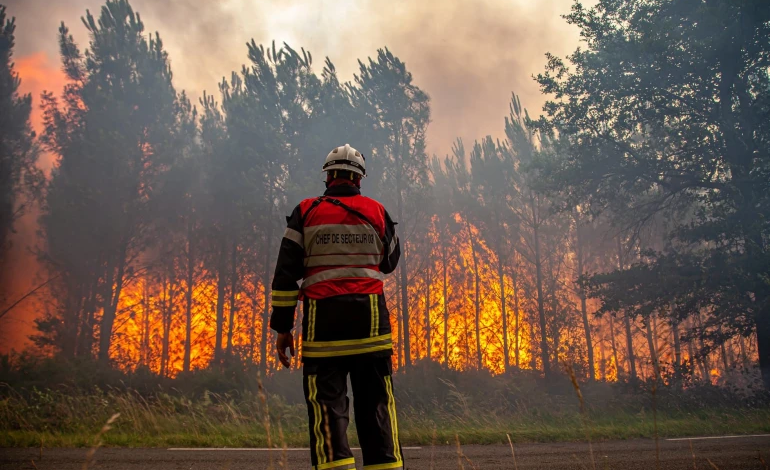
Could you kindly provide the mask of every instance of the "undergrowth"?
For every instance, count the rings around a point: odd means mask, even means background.
[[[0,370],[0,447],[90,446],[97,431],[115,414],[120,414],[103,440],[107,446],[166,447],[242,447],[274,445],[307,446],[307,413],[302,394],[300,371],[283,371],[261,380],[257,372],[241,365],[190,373],[174,380],[162,379],[142,371],[128,375],[113,370],[85,372],[83,364],[49,362],[11,365],[7,360]],[[394,376],[402,444],[408,445],[452,444],[458,436],[463,444],[507,444],[508,434],[514,442],[572,441],[652,437],[656,434],[649,383],[580,383],[586,414],[582,414],[568,376],[549,383],[524,370],[494,377],[486,372],[454,372],[426,362],[408,373]],[[770,432],[770,402],[766,393],[749,377],[743,381],[751,386],[731,387],[682,382],[656,387],[657,435],[661,437]],[[352,443],[356,443],[355,432],[350,433]]]

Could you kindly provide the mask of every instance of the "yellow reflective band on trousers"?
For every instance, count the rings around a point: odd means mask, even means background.
[[[388,410],[390,421],[393,441],[394,455],[397,461],[398,462],[402,462],[402,458],[398,435],[398,427],[396,411],[395,400],[393,393],[392,378],[391,376],[385,376],[386,389],[388,397]]]
[[[363,469],[366,470],[399,470],[403,469],[403,462],[400,461],[396,462],[387,463],[364,466]]]
[[[280,307],[292,307],[296,305],[298,298],[299,290],[291,291],[284,291],[272,290],[272,305]]]
[[[309,302],[308,313],[307,341],[303,341],[303,356],[305,353],[305,349],[307,345],[314,340],[315,334],[316,312],[316,301],[312,299],[308,299]]]
[[[316,375],[308,375],[308,398],[313,410],[313,430],[316,441],[315,448],[316,461],[319,465],[315,468],[321,468],[321,465],[327,463],[327,458],[325,454],[324,437],[321,427],[322,421],[322,414],[320,405],[317,400],[317,394]]]
[[[370,337],[374,337],[378,336],[379,332],[379,319],[378,302],[378,298],[377,294],[370,294],[371,323],[371,328]]]
[[[334,341],[325,341],[323,342],[310,340],[303,342],[303,348],[302,352],[304,357],[317,358],[325,357],[346,356],[387,350],[392,348],[392,335],[390,333],[383,335],[361,339]]]
[[[355,469],[355,459],[353,458],[346,459],[330,462],[323,464],[316,465],[315,468],[317,470],[328,470],[332,469],[339,470],[344,470]]]

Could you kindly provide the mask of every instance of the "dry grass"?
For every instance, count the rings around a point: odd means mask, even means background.
[[[108,390],[77,394],[64,391],[28,391],[23,394],[6,388],[0,399],[0,446],[19,447],[92,447],[93,437],[113,415],[120,414],[110,425],[114,429],[100,437],[107,446],[167,446],[274,447],[307,445],[307,416],[304,404],[288,404],[281,398],[262,390],[257,394],[203,394],[196,399],[161,393],[148,397],[129,391]],[[584,401],[579,407],[565,408],[524,406],[505,409],[491,409],[474,401],[456,389],[453,403],[428,410],[410,405],[403,398],[399,403],[400,434],[403,445],[453,445],[458,440],[464,444],[509,444],[515,468],[514,444],[522,442],[582,441],[590,443],[606,439],[626,439],[642,437],[677,437],[708,434],[770,433],[770,408],[711,408],[692,410],[665,410],[652,414],[643,408],[634,410],[608,410],[593,408],[587,403],[581,385],[576,380],[574,393]],[[283,459],[274,466],[286,468]],[[353,446],[357,444],[355,434],[351,432]],[[589,468],[597,464],[592,458]]]

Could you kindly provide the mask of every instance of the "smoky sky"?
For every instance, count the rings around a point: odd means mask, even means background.
[[[217,95],[218,82],[246,64],[246,43],[253,38],[258,44],[287,43],[296,49],[303,47],[313,54],[315,72],[320,73],[326,55],[334,62],[342,81],[352,80],[360,61],[375,56],[378,48],[387,47],[405,62],[416,84],[431,96],[431,123],[428,130],[428,153],[445,156],[458,136],[468,143],[488,135],[503,137],[503,118],[507,115],[511,92],[517,92],[532,115],[539,115],[544,100],[531,76],[543,70],[546,51],[565,56],[578,46],[579,33],[560,17],[569,12],[572,0],[209,0],[131,0],[132,7],[139,12],[147,33],[159,32],[170,58],[176,90],[186,90],[196,103],[204,90]],[[82,50],[88,47],[88,34],[80,19],[88,9],[97,17],[104,0],[0,0],[17,22],[15,60],[22,80],[21,91],[34,95],[33,126],[40,132],[39,94],[44,90],[60,93],[65,82],[60,66],[57,38],[59,25],[64,20]],[[18,298],[45,279],[31,253],[35,250],[36,213],[19,220],[12,257],[13,275],[9,298]],[[27,336],[34,331],[33,319],[40,311],[29,302],[3,318],[0,330],[0,350],[25,346]],[[53,161],[52,155],[42,154],[40,166],[49,170]],[[329,149],[318,149],[319,162]]]
[[[430,153],[446,154],[456,136],[470,140],[488,135],[501,136],[511,92],[518,93],[531,114],[538,115],[544,100],[531,76],[543,70],[546,51],[565,56],[579,45],[577,29],[566,24],[561,15],[569,12],[572,0],[445,0],[441,1],[383,0],[215,0],[203,2],[194,0],[132,0],[133,8],[140,13],[148,33],[158,31],[171,58],[175,86],[197,98],[204,90],[216,92],[218,82],[246,62],[246,42],[253,38],[257,43],[286,42],[297,49],[303,47],[313,53],[315,72],[321,72],[324,56],[329,56],[338,69],[342,80],[351,80],[358,67],[357,61],[375,55],[378,48],[386,46],[406,63],[417,84],[431,96],[432,120],[428,135]],[[103,0],[10,0],[9,13],[17,18],[17,57],[43,52],[58,66],[57,28],[61,21],[65,22],[83,50],[87,45],[87,35],[80,19],[88,8],[96,17]]]

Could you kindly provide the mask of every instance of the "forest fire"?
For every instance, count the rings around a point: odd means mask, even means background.
[[[498,256],[485,243],[476,227],[456,213],[453,220],[463,229],[451,234],[449,245],[454,254],[444,265],[434,244],[430,259],[414,261],[422,268],[408,285],[411,361],[430,360],[458,370],[484,368],[497,375],[505,371],[500,284],[495,271]],[[188,290],[185,280],[167,276],[136,275],[123,289],[118,307],[110,356],[121,368],[129,370],[144,367],[162,376],[173,377],[185,369],[185,346],[188,337],[187,320],[189,313],[190,331],[189,370],[205,368],[214,360],[216,339],[217,283],[215,274],[198,265],[195,269],[189,312],[186,298]],[[235,292],[228,285],[223,292],[222,344],[225,350],[255,364],[262,364],[260,342],[273,343],[272,331],[263,336],[264,288],[257,275],[248,273],[247,266],[240,263],[233,272],[238,274]],[[535,281],[525,268],[517,276],[517,287],[509,273],[504,274],[508,320],[508,358],[511,368],[540,369]],[[623,347],[627,339],[617,328],[617,318],[591,316],[590,322],[598,357],[594,365],[596,377],[614,382],[629,371],[629,354]],[[632,323],[632,340],[636,372],[641,379],[655,375],[649,342],[651,337],[657,361],[670,367],[674,362],[673,332],[669,325],[655,322],[648,331],[641,321]],[[576,320],[579,312],[574,311],[559,327],[561,343],[552,361],[575,363],[586,375],[584,352],[585,334]],[[395,275],[386,282],[386,296],[390,309],[397,368],[404,367],[403,315],[400,310],[398,279]],[[729,370],[739,356],[741,346],[735,341],[726,345],[724,351],[705,356],[696,373],[707,371],[708,380],[716,383],[723,374],[722,370],[706,365],[722,363]],[[689,363],[696,338],[691,338],[681,353],[680,363]],[[557,283],[566,286],[571,284],[574,267],[566,267]],[[574,309],[579,303],[577,292],[565,292],[567,305]],[[279,366],[274,356],[270,353],[266,358],[268,372]],[[429,242],[434,243],[440,239],[435,218]],[[297,310],[297,332],[301,321],[301,304]],[[479,296],[476,300],[476,270],[478,270]],[[185,265],[177,263],[176,268],[183,270]],[[589,302],[595,312],[597,302]],[[301,341],[298,337],[298,349],[301,355]]]
[[[91,467],[97,451],[104,468],[194,466],[338,470],[437,468],[598,468],[756,468],[770,423],[770,67],[770,3],[761,1],[639,2],[624,0],[483,1],[398,2],[383,10],[378,2],[305,2],[102,0],[74,0],[51,7],[48,0],[32,0],[5,7],[0,1],[0,372],[0,448],[12,456],[0,463],[38,468]]]
[[[601,207],[592,215],[588,196],[554,187],[541,191],[546,182],[533,167],[562,157],[554,132],[536,127],[514,93],[504,123],[505,139],[482,138],[467,149],[459,138],[446,159],[430,158],[425,150],[431,103],[398,58],[385,48],[349,84],[342,85],[330,60],[318,75],[306,50],[249,45],[250,66],[220,84],[220,102],[205,92],[198,106],[174,89],[168,58],[158,37],[144,39],[144,25],[137,20],[133,33],[152,51],[140,74],[125,83],[135,96],[156,97],[111,107],[99,94],[115,84],[82,54],[66,26],[59,31],[65,76],[48,77],[49,63],[42,53],[20,59],[18,66],[32,92],[41,95],[40,82],[63,93],[42,93],[41,113],[31,112],[31,124],[40,128],[37,145],[57,161],[40,197],[41,271],[53,278],[35,340],[48,351],[110,359],[123,370],[146,368],[164,377],[207,367],[233,355],[269,373],[279,367],[272,350],[273,332],[265,325],[270,314],[269,287],[285,215],[297,201],[320,192],[315,174],[318,150],[359,134],[365,139],[375,176],[364,182],[364,194],[372,194],[396,214],[403,242],[404,266],[384,284],[394,335],[396,369],[431,360],[453,370],[486,370],[498,375],[517,368],[549,373],[568,362],[582,378],[611,381],[656,378],[686,371],[705,381],[724,381],[731,371],[750,367],[759,352],[754,328],[744,316],[735,324],[721,324],[725,311],[688,301],[689,290],[712,288],[683,283],[661,295],[665,276],[639,278],[667,256],[662,247],[675,238],[676,232],[622,224],[626,212],[659,189],[651,187],[627,200],[629,207]],[[133,18],[131,7],[121,2],[110,14]],[[672,221],[678,215],[657,210],[639,224],[666,216]],[[103,27],[90,15],[85,26],[92,32]],[[95,34],[88,48],[97,50],[105,38]],[[275,103],[270,113],[261,105]],[[642,284],[648,290],[634,297]],[[585,200],[567,207],[578,196]],[[128,70],[140,64],[120,64]]]

